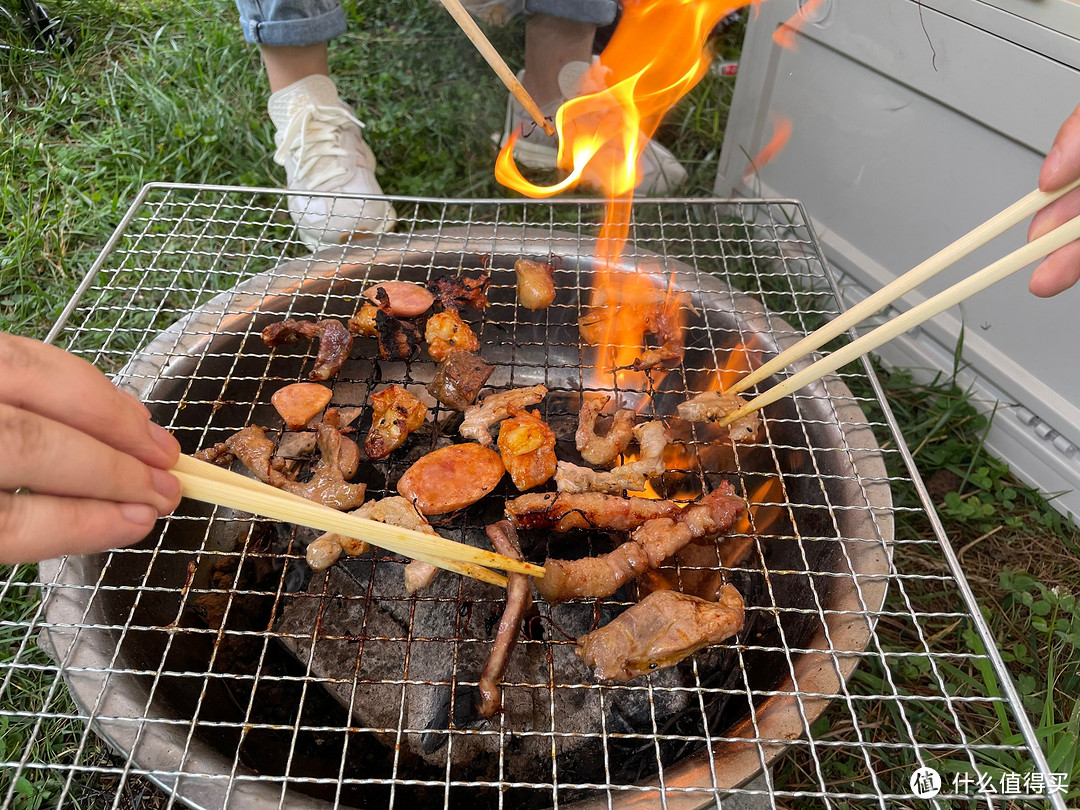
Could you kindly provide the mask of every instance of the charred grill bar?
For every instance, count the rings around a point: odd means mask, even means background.
[[[669,808],[714,804],[790,745],[810,755],[845,753],[871,776],[851,789],[862,797],[910,795],[906,777],[875,770],[880,742],[929,760],[938,743],[898,728],[871,742],[862,729],[867,712],[884,703],[904,713],[921,699],[897,687],[871,694],[845,678],[861,662],[893,669],[916,655],[930,662],[926,692],[951,697],[958,689],[933,662],[970,653],[946,648],[932,629],[971,615],[947,566],[929,576],[957,593],[954,610],[928,617],[913,606],[909,595],[929,574],[898,570],[889,563],[896,542],[936,548],[936,541],[892,537],[894,514],[882,452],[861,406],[871,406],[835,378],[766,410],[760,442],[734,446],[701,422],[674,438],[686,450],[654,484],[658,498],[691,497],[730,481],[741,496],[758,502],[718,546],[689,546],[650,579],[607,598],[533,605],[503,681],[501,712],[486,720],[477,710],[477,687],[505,598],[489,586],[444,574],[413,597],[403,592],[403,560],[382,553],[344,560],[315,575],[304,562],[305,532],[188,502],[135,549],[43,565],[44,609],[24,626],[59,663],[38,668],[45,679],[63,676],[83,717],[121,753],[119,759],[36,764],[30,752],[15,770],[53,769],[75,796],[87,774],[116,773],[121,784],[142,775],[200,806],[357,807],[506,807],[654,805],[662,793]],[[280,425],[269,396],[311,373],[319,347],[306,341],[269,350],[259,332],[281,318],[348,320],[362,305],[361,291],[384,279],[426,283],[445,273],[490,271],[489,308],[465,314],[493,371],[486,391],[544,385],[550,391],[538,408],[559,439],[558,457],[578,461],[574,438],[582,396],[613,395],[643,421],[672,415],[686,397],[713,388],[715,369],[741,353],[772,352],[811,329],[833,307],[813,236],[797,203],[664,202],[638,204],[627,264],[668,279],[694,299],[682,367],[653,370],[645,393],[600,380],[576,328],[591,289],[595,207],[584,203],[398,201],[401,234],[307,258],[289,238],[283,199],[268,192],[164,186],[147,188],[56,331],[57,342],[120,374],[189,451],[213,445],[247,424]],[[574,651],[574,638],[610,621],[653,587],[718,593],[726,580],[746,597],[745,628],[733,639],[638,681],[598,683]],[[334,407],[360,408],[359,436],[370,427],[371,394],[393,383],[426,400],[434,416],[387,459],[359,466],[370,499],[395,494],[395,481],[416,458],[454,439],[461,415],[426,394],[437,364],[378,359],[374,338],[360,338],[332,385]],[[527,559],[605,553],[618,542],[602,531],[520,532]],[[517,491],[507,477],[493,494],[435,527],[445,535],[477,544]],[[516,306],[514,262],[523,255],[552,265],[554,304],[535,311]],[[812,782],[768,782],[770,797],[831,797],[818,772]],[[850,734],[817,742],[810,726],[832,701]],[[881,618],[907,626],[914,647],[897,651],[877,634]],[[979,734],[957,718],[955,749],[978,750]],[[192,311],[171,327],[177,309]]]

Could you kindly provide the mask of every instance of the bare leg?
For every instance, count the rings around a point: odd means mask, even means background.
[[[523,84],[539,106],[543,107],[562,97],[557,80],[560,69],[570,61],[590,62],[596,28],[594,24],[575,21],[542,14],[535,14],[527,21],[525,36],[525,74]]]
[[[317,74],[329,76],[327,44],[323,42],[305,46],[276,46],[260,45],[260,51],[266,70],[271,92],[276,92],[308,76]]]

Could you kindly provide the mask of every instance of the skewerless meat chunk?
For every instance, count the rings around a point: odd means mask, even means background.
[[[356,516],[403,528],[419,531],[432,536],[439,535],[406,499],[399,496],[392,496],[367,503],[349,513]],[[311,543],[306,550],[306,561],[313,571],[321,571],[333,564],[343,552],[349,556],[358,556],[372,548],[367,542],[328,531]],[[439,569],[428,563],[414,560],[405,566],[405,591],[410,594],[430,584]]]
[[[648,479],[662,474],[665,470],[664,451],[669,441],[667,430],[661,421],[655,420],[636,426],[632,432],[637,439],[640,451],[640,458],[609,470],[601,472],[562,461],[558,462],[555,478],[559,491],[576,493],[589,492],[603,492],[614,493],[643,490]]]
[[[553,302],[556,293],[553,277],[553,267],[549,264],[522,258],[515,262],[514,268],[516,276],[516,288],[518,301],[521,306],[533,311],[546,308]]]
[[[718,602],[710,602],[671,590],[657,590],[604,626],[579,638],[575,652],[588,666],[594,667],[597,679],[625,682],[644,674],[673,665],[705,647],[717,644],[740,631],[743,627],[745,614],[744,600],[734,586],[727,584],[721,589]]]
[[[576,446],[586,463],[598,467],[609,467],[619,454],[623,453],[632,441],[635,416],[634,412],[626,409],[617,410],[606,436],[598,436],[595,430],[597,418],[610,399],[609,395],[591,398],[583,402],[579,410],[579,425],[575,435]]]
[[[365,483],[353,484],[348,481],[356,472],[359,462],[359,449],[355,442],[343,435],[336,427],[336,413],[331,408],[317,432],[317,444],[320,457],[308,482],[287,481],[279,486],[284,490],[291,493],[339,510],[354,509],[363,503],[366,490]]]
[[[629,540],[607,554],[570,561],[551,559],[545,560],[546,575],[533,581],[537,591],[550,602],[558,602],[577,597],[608,597],[623,585],[641,575],[644,571],[656,568],[666,559],[692,541],[716,536],[729,530],[745,505],[743,500],[735,496],[731,485],[725,482],[716,490],[699,501],[688,506],[677,515],[649,520],[633,531]]]
[[[461,351],[472,352],[479,350],[480,344],[475,333],[456,311],[446,310],[430,317],[427,321],[425,332],[429,355],[437,361],[442,361],[455,352]]]
[[[536,529],[560,532],[582,529],[614,531],[632,531],[647,521],[662,517],[675,517],[682,508],[677,501],[635,497],[625,497],[592,492],[588,493],[527,493],[507,502],[505,508],[506,516],[518,529]]]
[[[472,442],[440,448],[418,459],[400,478],[397,485],[398,492],[412,503],[424,515],[443,514],[469,506],[482,498],[496,487],[506,470],[499,455],[489,448]]]
[[[377,323],[377,314],[380,310],[376,305],[368,303],[363,305],[357,313],[350,318],[347,324],[347,328],[352,334],[363,337],[378,337],[379,333]]]
[[[489,431],[490,427],[505,419],[515,412],[537,404],[546,396],[548,390],[543,384],[527,388],[514,389],[504,392],[488,394],[481,402],[466,409],[464,419],[458,431],[463,436],[485,446],[491,445],[492,441]]]
[[[438,365],[434,379],[427,387],[428,392],[442,404],[454,410],[463,411],[473,404],[479,392],[494,371],[494,366],[487,363],[477,355],[470,352],[454,351]]]
[[[418,356],[422,337],[419,326],[410,320],[400,319],[380,308],[375,314],[376,326],[380,357],[385,360],[409,363]]]
[[[491,717],[501,707],[501,695],[500,684],[508,663],[510,654],[520,632],[524,616],[532,605],[532,591],[529,576],[511,572],[508,576],[506,604],[498,625],[493,645],[478,685],[482,700],[478,710],[483,717]],[[486,527],[486,533],[496,552],[516,560],[521,560],[522,556],[516,532],[511,524],[504,520]]]
[[[528,412],[522,411],[502,422],[497,442],[502,461],[516,487],[522,491],[538,486],[550,479],[555,472],[557,460],[554,451],[556,436],[549,426],[541,419],[538,411]]]
[[[306,339],[318,339],[318,349],[315,365],[309,375],[309,379],[324,381],[329,379],[337,373],[348,358],[352,345],[352,335],[341,322],[334,319],[324,319],[317,322],[290,318],[266,327],[261,334],[266,345],[272,348]]]
[[[402,445],[410,433],[420,428],[426,419],[428,408],[419,398],[397,385],[393,385],[371,396],[373,422],[365,441],[365,451],[371,459],[381,459]]]
[[[490,283],[490,274],[485,270],[476,278],[451,275],[442,276],[428,284],[428,288],[436,300],[444,309],[458,311],[468,306],[482,312],[488,305],[486,292]]]
[[[746,404],[746,401],[737,395],[713,391],[705,391],[676,406],[679,417],[690,422],[700,422],[719,421]],[[734,441],[752,441],[756,439],[761,426],[759,414],[755,411],[734,421],[728,426],[729,436]]]

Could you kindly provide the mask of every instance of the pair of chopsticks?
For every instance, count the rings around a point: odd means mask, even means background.
[[[544,568],[489,551],[427,534],[347,514],[190,456],[181,455],[171,472],[180,480],[183,496],[205,502],[363,540],[375,546],[419,560],[459,574],[502,587],[507,585],[507,577],[490,570],[487,566],[505,571],[541,577],[545,574]]]
[[[1080,237],[1080,217],[1076,217],[864,335],[780,382],[721,420],[719,424],[723,426],[791,394],[1021,269]],[[922,263],[784,351],[727,389],[731,393],[739,393],[790,365],[888,305],[901,296],[1080,185],[1080,179],[1054,192],[1034,191],[963,236]]]

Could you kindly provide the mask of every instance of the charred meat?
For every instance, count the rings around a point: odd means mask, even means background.
[[[635,415],[633,411],[622,409],[616,411],[613,421],[606,435],[602,437],[596,434],[595,427],[598,416],[610,399],[607,395],[584,401],[579,411],[579,425],[575,435],[576,446],[586,463],[599,467],[609,467],[619,454],[624,452],[633,438]]]
[[[719,421],[747,403],[736,394],[729,394],[716,391],[706,391],[689,399],[677,407],[678,417],[691,422]],[[761,421],[757,412],[753,412],[732,422],[728,427],[730,438],[734,441],[755,441],[761,427]]]
[[[481,403],[466,408],[465,417],[459,429],[460,434],[485,446],[492,444],[489,428],[505,419],[515,412],[537,404],[546,396],[548,390],[543,384],[527,388],[513,389],[505,392],[489,394]]]
[[[575,652],[589,666],[594,667],[597,679],[625,682],[644,674],[673,665],[705,647],[717,644],[740,631],[744,623],[744,602],[738,591],[728,583],[721,589],[719,602],[709,602],[671,590],[657,590],[604,626],[579,638]]]
[[[503,462],[515,486],[522,491],[541,485],[554,476],[557,461],[554,450],[557,437],[536,411],[530,412],[521,411],[501,423],[497,444]]]
[[[553,277],[554,268],[549,264],[522,258],[516,261],[514,267],[516,278],[517,297],[519,304],[525,308],[533,311],[546,308],[553,302],[556,293]]]
[[[262,332],[262,340],[271,348],[305,339],[318,339],[319,343],[315,365],[309,375],[309,379],[324,381],[335,375],[347,359],[352,346],[353,337],[340,321],[333,319],[324,319],[317,322],[291,319],[286,320],[267,326]]]
[[[458,351],[452,353],[439,364],[434,378],[427,388],[428,392],[441,403],[454,410],[463,411],[474,403],[479,392],[494,370],[494,366],[485,362],[477,355],[470,352]]]
[[[560,532],[582,529],[614,531],[632,531],[647,521],[662,517],[673,517],[680,512],[680,505],[677,501],[632,497],[626,497],[591,492],[587,493],[530,493],[506,502],[506,516],[518,529],[536,529]]]
[[[532,604],[532,593],[530,577],[512,572],[508,577],[506,605],[499,622],[492,648],[479,682],[481,701],[478,711],[483,717],[490,717],[498,711],[501,705],[501,691],[499,686],[509,660],[509,656],[520,632],[524,616]],[[496,552],[520,561],[522,557],[516,533],[512,525],[506,520],[487,526],[486,532]]]
[[[656,367],[673,368],[681,364],[685,354],[683,310],[692,308],[689,292],[676,293],[669,291],[665,299],[657,303],[646,316],[646,330],[656,337],[659,347],[647,349],[633,362],[633,369],[640,371],[651,369]]]
[[[383,360],[410,362],[418,356],[422,338],[420,327],[411,320],[397,318],[381,307],[375,313],[376,327],[380,356]]]
[[[533,582],[538,591],[548,602],[559,602],[575,597],[601,597],[611,595],[623,585],[647,570],[655,568],[689,542],[707,537],[713,537],[728,531],[745,506],[743,500],[735,496],[732,487],[727,482],[701,500],[688,506],[675,516],[649,520],[633,531],[630,539],[608,554],[571,561],[549,559],[545,561],[546,576]]]
[[[437,361],[442,361],[455,352],[463,351],[472,352],[479,350],[480,344],[475,333],[456,311],[446,310],[431,316],[427,321],[425,332],[429,355]]]
[[[488,306],[486,292],[490,283],[490,274],[485,270],[477,278],[469,278],[462,276],[447,275],[439,278],[428,284],[428,288],[436,300],[444,309],[456,311],[468,307],[481,311]]]
[[[643,490],[648,479],[662,474],[665,470],[663,456],[669,440],[667,430],[661,421],[655,420],[633,427],[633,434],[637,438],[640,450],[640,458],[607,471],[601,472],[559,460],[555,475],[558,491],[572,493],[595,492],[618,493],[624,491],[638,491]]]
[[[371,396],[373,419],[371,428],[365,440],[365,450],[370,459],[381,459],[402,445],[410,433],[420,428],[426,419],[428,408],[419,398],[397,385],[393,385]]]

